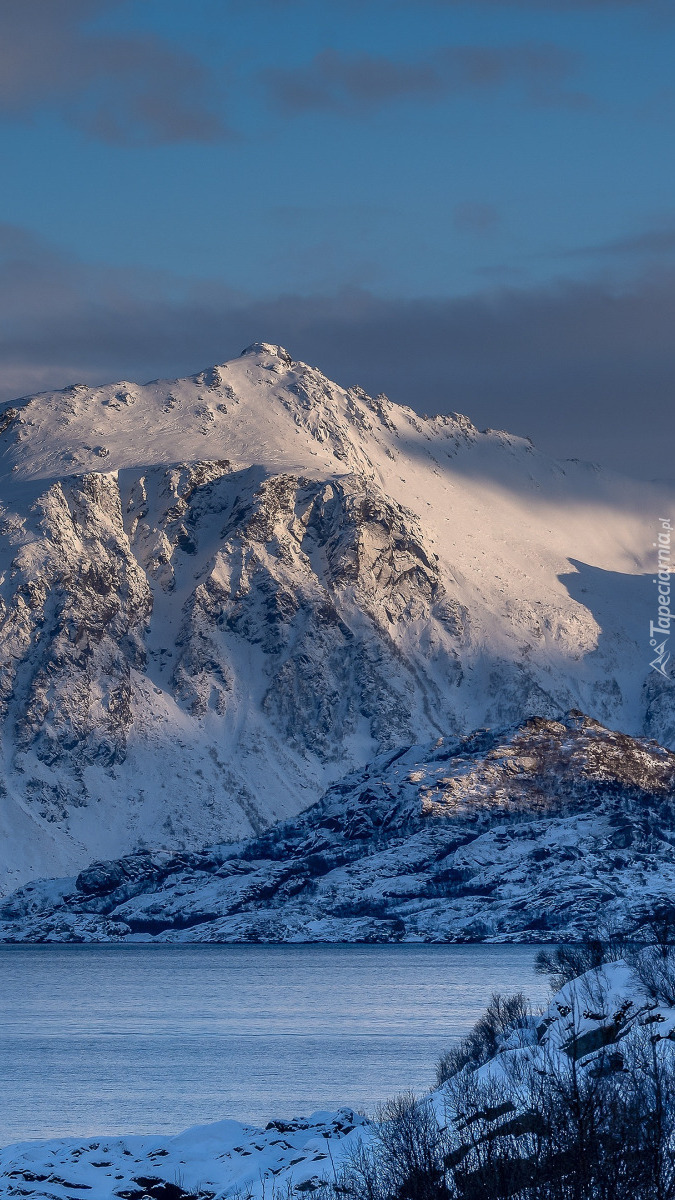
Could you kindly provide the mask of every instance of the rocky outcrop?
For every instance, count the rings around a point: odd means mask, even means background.
[[[675,755],[653,743],[617,734],[576,712],[561,720],[534,719],[500,732],[482,730],[463,738],[439,738],[425,746],[405,747],[376,759],[366,770],[344,778],[304,815],[245,842],[216,845],[198,853],[143,853],[94,864],[73,880],[25,887],[6,899],[0,908],[0,938],[7,941],[102,941],[141,937],[166,941],[556,941],[581,939],[601,922],[637,937],[654,907],[672,906],[675,885],[672,849],[675,838]]]
[[[82,770],[89,763],[113,764],[124,760],[128,733],[131,726],[131,671],[146,666],[144,637],[152,609],[152,594],[145,576],[131,550],[124,526],[116,478],[94,473],[54,484],[30,506],[30,537],[27,522],[9,521],[10,539],[20,541],[0,609],[0,637],[7,658],[0,691],[0,713],[12,723],[16,736],[15,766],[21,767],[25,751],[32,749],[37,760],[49,767],[65,759],[72,768],[72,798],[76,803],[83,795]],[[31,801],[50,805],[49,787],[36,788]]]

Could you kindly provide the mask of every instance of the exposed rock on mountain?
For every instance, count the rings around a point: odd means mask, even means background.
[[[576,712],[561,720],[534,719],[499,733],[483,730],[463,738],[444,738],[377,757],[367,770],[348,776],[299,818],[248,841],[214,846],[200,852],[145,852],[93,864],[74,879],[28,885],[0,905],[0,939],[12,941],[61,941],[118,940],[207,941],[576,940],[601,922],[637,936],[653,908],[675,892],[675,754],[649,742],[617,734]]]
[[[0,714],[3,724],[0,890],[36,876],[74,872],[90,860],[143,848],[187,848],[257,833],[313,803],[334,780],[399,744],[579,707],[613,726],[673,743],[671,684],[646,686],[653,527],[667,497],[650,487],[613,479],[584,464],[552,462],[522,439],[476,430],[464,416],[426,418],[355,388],[344,390],[277,347],[257,343],[239,359],[181,381],[71,388],[19,400],[0,411]]]

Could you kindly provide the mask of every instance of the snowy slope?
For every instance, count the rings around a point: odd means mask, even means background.
[[[34,1200],[71,1200],[72,1195],[87,1195],[93,1200],[212,1200],[229,1196],[244,1196],[264,1200],[265,1194],[286,1195],[287,1188],[300,1194],[315,1190],[355,1150],[368,1127],[363,1117],[346,1108],[335,1113],[316,1113],[308,1118],[271,1122],[263,1131],[231,1120],[191,1128],[175,1136],[91,1138],[81,1141],[73,1138],[21,1143],[0,1151],[0,1195],[30,1197]]]
[[[30,884],[0,902],[0,941],[340,942],[425,941],[575,941],[604,923],[639,939],[650,913],[675,893],[675,755],[655,744],[610,731],[577,713],[559,721],[535,719],[500,732],[480,731],[464,739],[444,738],[377,757],[368,768],[344,779],[298,819],[277,826],[259,838],[188,853],[142,853],[89,866],[76,878]]]
[[[464,416],[421,419],[411,411],[356,389],[345,391],[279,348],[257,343],[236,360],[181,381],[71,388],[20,400],[0,411],[0,714],[3,719],[0,889],[34,876],[70,874],[95,857],[123,854],[141,846],[177,848],[253,833],[310,805],[334,779],[398,744],[579,708],[615,727],[675,742],[669,686],[648,669],[646,631],[652,611],[651,561],[657,521],[670,502],[663,490],[614,478],[584,463],[551,461],[522,439],[476,430]]]

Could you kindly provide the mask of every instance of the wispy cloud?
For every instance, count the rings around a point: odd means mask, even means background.
[[[220,140],[227,132],[215,86],[205,65],[191,54],[157,35],[136,33],[123,36],[91,31],[87,23],[116,7],[118,0],[6,0],[0,6],[0,115],[29,119],[45,108],[57,112],[70,123],[109,143],[138,144]]]
[[[387,0],[398,8],[411,7],[419,8],[421,4],[431,7],[463,8],[468,10],[493,7],[502,10],[536,10],[565,12],[582,10],[611,11],[634,9],[647,15],[672,16],[672,0]],[[357,11],[366,5],[370,0],[326,0],[335,8]],[[256,0],[263,7],[282,8],[300,4],[306,4],[308,0]],[[231,0],[232,3],[242,4],[245,0]],[[252,0],[246,0],[248,7]],[[374,0],[376,4],[383,0]]]
[[[348,55],[333,49],[325,49],[304,66],[269,68],[262,74],[271,100],[285,113],[294,114],[315,110],[351,112],[378,108],[393,101],[409,99],[438,100],[449,95],[470,92],[487,92],[514,85],[520,88],[529,102],[539,104],[588,105],[588,98],[568,86],[579,64],[579,55],[553,44],[525,43],[503,47],[479,46],[447,46],[422,59],[406,61],[371,55]]]
[[[503,10],[535,10],[566,13],[583,11],[612,12],[633,10],[650,18],[672,18],[672,0],[397,0],[398,6],[423,3],[431,7],[446,8],[483,9],[496,8]],[[271,0],[272,3],[293,3],[297,0]],[[348,6],[356,0],[340,0]]]
[[[567,11],[571,9],[594,9],[605,10],[634,8],[642,10],[666,8],[667,0],[429,0],[438,6],[471,7],[491,5],[501,8],[528,8],[558,10]]]
[[[576,248],[568,253],[567,257],[645,257],[670,255],[675,251],[675,223],[660,227],[594,244]]]

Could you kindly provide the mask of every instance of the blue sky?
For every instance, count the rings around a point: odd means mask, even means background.
[[[293,355],[313,361],[344,383],[358,382],[425,410],[462,409],[477,421],[532,435],[543,448],[594,458],[639,474],[669,474],[670,451],[653,445],[646,430],[670,414],[675,365],[671,319],[675,312],[675,11],[672,4],[633,0],[248,0],[3,0],[0,16],[0,145],[4,169],[0,198],[0,396],[87,379],[184,373],[239,352],[241,339],[286,341]]]

